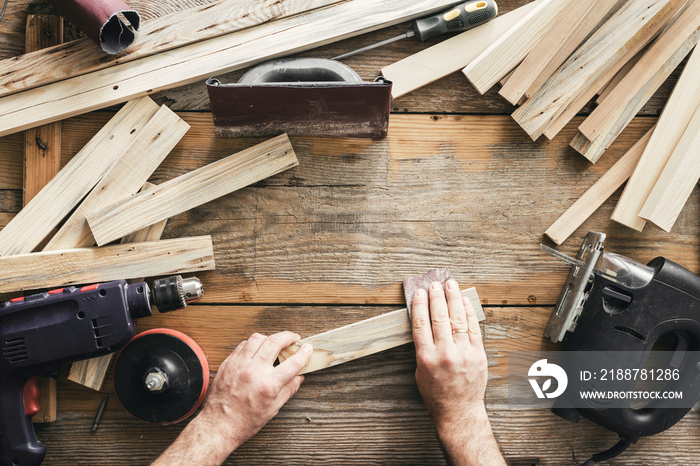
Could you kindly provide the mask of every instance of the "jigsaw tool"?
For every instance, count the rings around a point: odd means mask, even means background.
[[[40,464],[46,455],[46,446],[37,441],[30,417],[39,411],[38,376],[55,375],[65,363],[104,355],[124,347],[134,336],[134,320],[152,315],[152,305],[156,305],[161,313],[186,307],[188,303],[200,299],[203,293],[202,283],[196,278],[183,279],[179,275],[154,281],[153,291],[145,282],[130,284],[124,280],[79,287],[71,286],[14,299],[0,304],[0,344],[2,351],[0,362],[0,465],[31,466]]]
[[[664,390],[683,392],[684,406],[691,406],[700,396],[700,278],[680,265],[662,257],[657,257],[645,265],[620,255],[604,251],[605,234],[589,231],[575,259],[542,245],[543,249],[570,263],[572,267],[544,333],[544,337],[561,344],[573,355],[572,374],[619,365],[643,371],[654,345],[660,337],[672,337],[676,345],[667,365],[678,370],[679,378],[668,380]],[[664,399],[654,400],[641,409],[632,409],[629,399],[610,400],[580,399],[580,391],[597,391],[600,382],[596,380],[574,380],[570,377],[569,386],[562,397],[557,398],[552,412],[576,423],[581,416],[619,434],[621,440],[615,447],[592,458],[588,463],[606,460],[618,454],[641,437],[657,434],[673,426],[691,409]],[[621,393],[635,390],[637,379],[614,380],[612,388]],[[576,407],[570,402],[575,397]]]

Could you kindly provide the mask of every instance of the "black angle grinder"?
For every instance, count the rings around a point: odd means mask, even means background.
[[[204,400],[209,384],[209,366],[203,351],[195,341],[183,333],[171,329],[157,328],[140,333],[119,353],[114,370],[114,385],[116,394],[123,407],[137,418],[150,423],[159,424],[171,424],[184,420],[194,413]]]

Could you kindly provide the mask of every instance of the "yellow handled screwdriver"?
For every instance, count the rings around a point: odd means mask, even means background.
[[[418,40],[423,41],[448,32],[462,32],[487,22],[496,17],[498,13],[498,7],[494,0],[478,0],[465,2],[457,5],[442,13],[416,20],[413,25],[413,30],[392,38],[336,56],[333,60],[340,60],[396,41],[415,36]]]

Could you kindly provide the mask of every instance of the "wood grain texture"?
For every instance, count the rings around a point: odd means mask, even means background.
[[[54,42],[43,47],[54,46],[46,50],[29,50],[23,55],[0,61],[0,96],[7,95],[107,68],[204,40],[339,2],[339,0],[240,0],[233,2],[229,0],[219,0],[144,21],[134,41],[124,54],[107,55],[86,37],[58,46]],[[59,38],[63,36],[62,29]]]
[[[540,39],[524,59],[521,64],[516,67],[507,83],[500,89],[499,94],[512,104],[516,104],[524,97],[531,97],[534,93],[556,70],[564,61],[587,36],[605,14],[605,6],[612,3],[604,0],[573,0],[563,4],[562,8],[554,19],[548,23]],[[588,30],[579,26],[582,22],[588,24],[593,23]],[[596,21],[593,17],[602,14]],[[533,89],[532,93],[528,94],[529,89]]]
[[[467,31],[383,68],[381,72],[383,76],[393,82],[392,97],[397,98],[461,69],[477,57],[522,19],[532,12],[534,8],[545,0],[537,0],[516,10],[500,16],[478,27]]]
[[[568,209],[543,233],[559,246],[612,195],[630,177],[650,139],[654,129],[652,128],[636,143]]]
[[[696,31],[680,45],[678,49],[654,72],[648,78],[639,76],[637,80],[632,81],[625,79],[607,99],[607,103],[602,106],[609,106],[611,102],[617,100],[614,110],[610,109],[608,116],[605,120],[600,122],[602,126],[595,129],[596,138],[590,140],[580,132],[569,144],[590,161],[594,164],[600,158],[608,147],[634,117],[639,110],[688,54],[697,43],[700,36],[700,31]],[[629,73],[634,77],[636,68],[648,65],[645,70],[652,66],[642,58],[637,66]],[[661,54],[652,46],[647,53]],[[593,115],[592,113],[582,124],[582,127]]]
[[[128,147],[95,187],[80,204],[46,246],[43,250],[48,251],[93,246],[95,241],[86,219],[88,215],[95,213],[110,205],[121,201],[138,192],[143,185],[188,130],[189,126],[167,107],[163,105],[141,130],[136,141]]]
[[[700,164],[698,157],[700,150],[700,107],[698,107],[687,126],[685,131],[668,160],[640,212],[640,217],[653,223],[669,233],[700,177]]]
[[[32,252],[58,224],[84,197],[100,180],[128,146],[136,140],[141,129],[157,110],[158,106],[149,98],[143,98],[129,103],[122,108],[96,136],[58,173],[0,233],[0,255],[19,254]]]
[[[466,77],[479,93],[483,94],[497,83],[521,62],[549,29],[551,23],[566,5],[568,0],[545,0],[539,4],[516,24],[495,41],[482,53],[468,64],[462,71]]]
[[[6,96],[0,99],[0,136],[98,109],[163,90],[206,79],[214,74],[234,71],[273,58],[305,50],[425,15],[445,8],[454,2],[450,0],[419,0],[407,4],[401,0],[385,0],[380,4],[373,0],[353,0],[291,17],[285,18],[175,49],[167,53],[153,55],[131,62]]]
[[[610,95],[617,84],[624,79],[627,74],[636,64],[647,51],[651,44],[649,44],[639,52],[623,66],[598,94],[596,98],[596,105],[600,105],[608,95]]]
[[[206,203],[249,185],[275,175],[298,165],[298,161],[287,136],[284,134],[162,184],[93,213],[88,213],[86,218],[97,244],[103,245],[137,230]]]
[[[101,390],[103,384],[114,355],[114,352],[103,356],[85,360],[79,361],[72,363],[70,369],[67,379],[97,391]],[[147,241],[159,241],[161,238],[166,225],[167,219],[122,238],[121,244],[136,243]],[[140,278],[131,279],[129,283],[136,283],[144,281],[146,277],[138,277]],[[148,189],[156,185],[146,182],[141,190]]]
[[[331,367],[360,358],[396,347],[413,341],[411,322],[406,309],[400,309],[307,338],[281,351],[278,360],[283,362],[298,351],[305,344],[312,344],[313,352],[309,361],[299,374],[304,374]],[[462,295],[469,298],[480,320],[485,319],[478,295],[475,288],[469,288],[462,291]]]
[[[700,103],[700,86],[697,86],[697,77],[700,72],[700,49],[696,47],[685,66],[680,78],[660,117],[655,131],[635,171],[630,178],[611,217],[615,221],[641,232],[646,222],[638,216],[642,208],[668,160],[685,130],[692,116]]]
[[[22,291],[108,281],[146,276],[153,276],[210,270],[214,269],[214,257],[211,236],[201,236],[158,241],[109,246],[98,248],[82,248],[6,256],[0,257],[0,265],[6,273],[0,278],[0,292]]]
[[[535,95],[513,113],[513,117],[534,140],[540,136],[551,122],[561,115],[568,106],[595,83],[595,81],[619,63],[620,59],[634,50],[630,58],[650,40],[663,26],[683,2],[675,0],[632,0],[626,3],[571,55],[561,67],[540,89]],[[613,71],[611,76],[596,89],[595,94],[610,80],[619,69]]]

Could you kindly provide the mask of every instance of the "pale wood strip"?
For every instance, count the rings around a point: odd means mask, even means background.
[[[698,158],[700,151],[700,105],[696,110],[687,127],[640,212],[640,216],[666,231],[670,232],[688,198],[700,179],[700,162]]]
[[[567,4],[567,0],[545,0],[524,17],[515,25],[494,42],[482,53],[468,64],[462,71],[467,78],[479,93],[483,94],[497,83],[522,61],[547,31],[552,21]]]
[[[200,236],[159,241],[116,245],[97,248],[83,248],[5,256],[0,257],[0,267],[4,272],[0,279],[0,292],[22,291],[140,277],[166,275],[215,269],[211,236]]]
[[[0,136],[98,109],[156,92],[203,80],[215,74],[230,72],[273,58],[307,50],[350,37],[403,22],[441,10],[453,4],[453,0],[419,0],[407,3],[403,0],[385,0],[380,3],[373,0],[352,0],[302,14],[274,21],[144,58],[0,98]]]
[[[572,0],[565,4],[554,20],[549,22],[547,28],[543,33],[541,38],[515,70],[506,84],[500,89],[499,94],[512,104],[516,104],[524,97],[529,97],[526,92],[536,84],[535,81],[540,80],[544,83],[585,38],[605,14],[605,6],[613,4],[608,0]],[[593,23],[590,17],[599,17],[587,30],[578,26],[582,23]],[[550,73],[544,76],[546,72]]]
[[[598,94],[595,104],[600,105],[604,100],[614,89],[637,63],[648,49],[649,45],[647,45],[623,66]]]
[[[27,54],[0,61],[0,96],[48,84],[131,61],[264,23],[336,3],[342,0],[217,0],[216,1],[159,17],[143,22],[134,42],[124,54],[107,55],[88,38],[79,39],[66,44],[39,51],[27,50]]]
[[[636,143],[602,176],[568,209],[543,233],[559,246],[586,220],[630,177],[650,139],[654,129],[652,128]]]
[[[393,82],[392,97],[396,98],[428,84],[461,69],[482,53],[488,46],[500,37],[544,0],[537,0],[496,18],[485,24],[457,35],[390,65],[381,70],[383,76]]]
[[[632,120],[637,113],[654,94],[698,42],[700,31],[696,31],[687,39],[681,45],[669,59],[651,75],[645,83],[640,81],[645,78],[640,77],[633,83],[642,83],[635,95],[631,96],[627,102],[621,101],[617,102],[617,114],[609,113],[612,119],[602,122],[603,126],[595,130],[596,137],[591,141],[580,132],[569,144],[590,161],[595,163]],[[618,100],[618,92],[627,94],[624,88],[632,85],[629,81],[624,80],[607,99],[608,104],[614,100]],[[645,60],[641,59],[638,66],[645,66]],[[654,46],[647,53],[657,53]]]
[[[525,98],[532,98],[542,86],[557,70],[565,61],[601,24],[612,16],[626,0],[618,0],[616,3],[609,0],[593,0],[591,3],[593,7],[589,11],[581,20],[576,27],[561,45],[554,55],[541,69],[539,73],[525,92]]]
[[[274,175],[298,165],[298,161],[287,136],[284,134],[277,137],[176,178],[110,206],[98,212],[87,215],[87,220],[98,245],[106,244],[144,227],[186,211],[256,182]]]
[[[309,342],[313,347],[313,353],[310,360],[299,374],[303,374],[334,366],[405,344],[412,341],[412,327],[408,315],[407,309],[401,309],[303,339],[296,344],[282,350],[278,358],[282,362],[298,351],[301,346]],[[481,321],[485,319],[478,295],[475,288],[470,288],[462,291],[462,295],[468,297],[472,303]]]
[[[140,131],[159,108],[149,97],[127,103],[90,141],[29,203],[0,233],[0,255],[20,254],[32,252],[58,224],[85,196],[100,180],[125,150],[137,139]]]
[[[642,105],[638,103],[643,96],[652,97],[649,93],[641,92],[652,81],[659,81],[659,76],[663,76],[663,81],[697,43],[700,24],[700,2],[692,2],[672,25],[657,38],[644,55],[615,88],[607,99],[599,105],[584,121],[579,127],[579,131],[590,140],[594,140],[602,133],[607,133],[614,122],[618,120],[627,107],[632,106],[637,111],[646,101],[642,101]],[[652,94],[661,85],[662,81],[654,84]],[[664,69],[668,71],[660,74],[659,71]]]
[[[610,219],[641,232],[646,222],[638,216],[669,158],[679,141],[696,109],[700,103],[700,88],[697,84],[697,78],[700,74],[700,48],[696,47],[689,59],[665,107],[662,112],[652,137],[639,163],[627,184]]]
[[[103,384],[114,355],[114,352],[103,356],[86,360],[74,362],[71,366],[67,379],[97,391],[101,390]],[[133,233],[122,239],[121,244],[133,243],[137,243],[145,241],[159,241],[165,228],[168,219]],[[143,185],[143,191],[156,185],[148,182]],[[132,283],[142,282],[146,278],[140,277],[129,281]]]
[[[189,129],[188,125],[166,106],[162,106],[140,133],[138,138],[119,159],[90,193],[49,242],[43,250],[47,251],[92,246],[96,243],[86,219],[87,215],[97,212],[110,205],[123,200],[136,193]]]
[[[513,117],[534,140],[542,134],[549,124],[565,111],[567,107],[626,55],[635,50],[631,57],[653,37],[681,4],[684,0],[630,0],[595,32],[583,45],[572,54],[562,66],[540,89],[536,94],[513,113]],[[619,67],[595,90],[596,94],[617,72]]]

